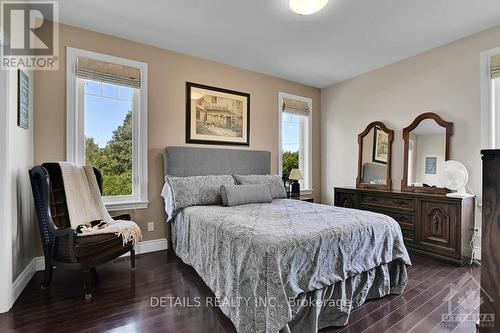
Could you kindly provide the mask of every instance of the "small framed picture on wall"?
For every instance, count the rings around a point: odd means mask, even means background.
[[[18,70],[18,109],[17,122],[18,126],[25,129],[29,129],[29,117],[30,107],[29,103],[30,89],[30,85],[29,76],[21,70]]]

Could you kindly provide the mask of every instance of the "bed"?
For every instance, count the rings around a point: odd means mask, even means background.
[[[366,300],[403,292],[407,282],[406,266],[411,264],[403,240],[399,225],[390,217],[375,213],[287,199],[276,199],[269,203],[258,203],[227,207],[219,205],[185,207],[170,220],[170,227],[173,250],[182,261],[192,266],[216,296],[221,310],[234,324],[238,332],[314,332],[324,327],[345,325],[352,310],[362,305]],[[238,174],[270,174],[270,153],[262,151],[181,147],[167,147],[164,154],[166,174],[179,177]]]

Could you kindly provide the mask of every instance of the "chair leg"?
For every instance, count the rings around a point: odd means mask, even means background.
[[[135,250],[132,248],[130,251],[131,265],[131,269],[134,270],[135,270]]]
[[[41,288],[44,289],[48,288],[50,285],[53,273],[53,266],[50,260],[45,260],[45,266],[44,275],[42,283]]]
[[[92,284],[92,274],[91,270],[87,270],[83,271],[83,279],[84,287],[85,299],[87,300],[92,298],[92,292],[91,294]]]
[[[97,286],[100,282],[100,281],[97,271],[95,267],[94,267],[90,270],[91,272],[92,280]]]

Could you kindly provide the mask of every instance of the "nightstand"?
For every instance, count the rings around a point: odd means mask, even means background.
[[[299,196],[301,197],[297,199],[295,198],[290,198],[296,200],[305,201],[313,203],[314,201],[313,197],[311,196]]]

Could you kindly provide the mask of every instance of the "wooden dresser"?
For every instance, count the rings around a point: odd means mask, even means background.
[[[500,149],[495,150],[482,150],[483,168],[483,192],[481,254],[481,298],[483,302],[480,306],[480,312],[482,317],[480,325],[480,332],[500,332],[500,308],[498,301],[500,298],[500,271],[499,267],[500,263]]]
[[[400,224],[405,244],[409,251],[418,254],[459,265],[467,263],[471,255],[471,249],[469,245],[474,227],[474,198],[454,198],[436,194],[427,194],[407,192],[352,188],[348,187],[336,187],[334,191],[334,198],[335,206],[353,208],[381,213],[392,217]]]

